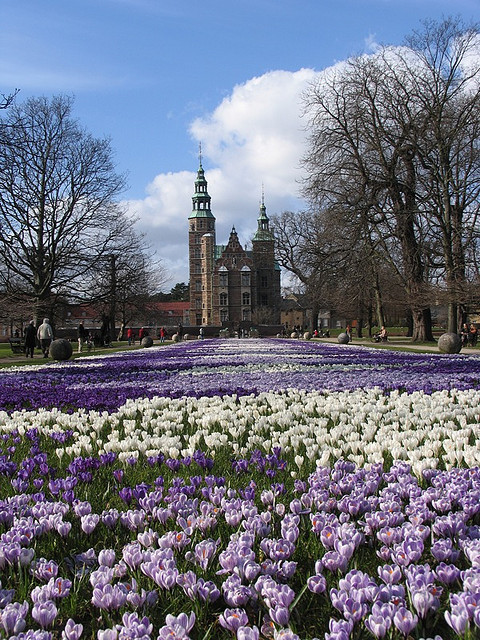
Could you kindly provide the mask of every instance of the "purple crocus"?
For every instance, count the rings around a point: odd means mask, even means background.
[[[158,640],[189,640],[189,634],[195,623],[195,615],[192,611],[188,617],[186,613],[180,613],[177,617],[170,614],[166,615],[166,624],[159,630]]]
[[[97,586],[93,589],[92,604],[100,609],[111,611],[117,610],[123,606],[127,599],[127,593],[117,585],[105,584],[107,585]]]
[[[259,640],[260,636],[260,632],[256,626],[251,627],[245,626],[237,628],[236,637],[237,640]]]
[[[38,602],[34,604],[31,614],[33,619],[44,629],[50,627],[55,619],[58,613],[57,607],[53,601],[50,600],[45,602]]]
[[[16,602],[7,604],[2,611],[0,622],[2,627],[9,636],[22,632],[26,625],[26,617],[28,613],[28,604],[25,600],[23,604]]]
[[[69,618],[62,632],[62,637],[61,635],[62,640],[79,640],[83,632],[83,625],[79,623],[78,624],[71,618]]]
[[[81,516],[81,527],[84,532],[89,535],[94,531],[97,525],[100,520],[100,515],[96,514],[89,513]]]
[[[195,546],[194,555],[194,561],[204,570],[206,570],[211,559],[214,555],[216,551],[217,547],[218,541],[217,542],[212,539],[208,539],[200,542]]]
[[[325,577],[322,575],[317,574],[308,578],[307,582],[307,586],[310,591],[317,594],[324,593],[326,589],[327,585]]]
[[[377,638],[383,638],[386,634],[388,630],[391,625],[391,620],[386,619],[380,614],[375,615],[371,614],[365,620],[365,625],[370,632]]]
[[[225,609],[223,613],[219,617],[219,624],[224,628],[230,631],[235,633],[239,627],[248,625],[249,620],[247,615],[244,609],[240,608],[236,608],[232,609]]]

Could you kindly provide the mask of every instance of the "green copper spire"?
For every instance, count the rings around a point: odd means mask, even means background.
[[[272,233],[269,229],[269,219],[266,213],[266,207],[264,201],[264,195],[263,184],[262,186],[262,197],[261,201],[259,217],[257,219],[257,230],[253,238],[253,241],[274,241],[274,237]]]
[[[189,219],[194,218],[214,218],[214,217],[211,211],[211,199],[208,193],[207,186],[207,181],[205,178],[204,170],[202,165],[201,144],[199,150],[199,168],[197,172],[197,177],[195,181],[195,192],[192,198],[192,213]]]

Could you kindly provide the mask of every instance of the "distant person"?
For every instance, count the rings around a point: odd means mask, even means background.
[[[33,359],[35,346],[36,346],[36,341],[37,337],[36,336],[37,332],[35,327],[34,320],[31,320],[24,332],[24,340],[25,354],[27,358],[30,357]]]
[[[81,353],[85,342],[87,337],[87,332],[82,322],[80,322],[77,332],[78,344],[78,353]]]
[[[467,323],[463,323],[460,335],[462,342],[462,346],[467,346],[469,338],[469,327]]]
[[[50,324],[49,318],[44,318],[42,324],[38,328],[37,333],[37,337],[40,343],[44,358],[48,358],[49,350],[50,345],[53,339],[53,330]]]
[[[477,343],[478,333],[478,331],[476,325],[472,323],[470,326],[469,337],[469,342],[472,347],[475,347]]]
[[[127,337],[128,345],[130,346],[135,343],[134,331],[133,330],[130,326],[127,331]]]
[[[159,331],[159,333],[160,343],[164,343],[165,339],[166,332],[164,327],[161,327]]]

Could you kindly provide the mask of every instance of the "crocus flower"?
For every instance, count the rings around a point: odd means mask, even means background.
[[[69,618],[62,632],[62,640],[79,640],[82,634],[83,630],[83,624],[76,624],[72,618]]]
[[[469,624],[469,619],[467,611],[463,609],[455,609],[457,610],[445,611],[444,617],[447,623],[459,636],[463,636]]]
[[[100,609],[111,611],[121,608],[125,603],[128,595],[117,585],[105,584],[107,585],[97,586],[93,589],[92,604]]]
[[[237,629],[236,636],[237,640],[259,640],[260,634],[259,630],[256,626],[250,627],[246,626],[242,626]]]
[[[174,616],[169,613],[166,617],[166,624],[159,631],[158,640],[189,640],[189,634],[195,623],[195,615],[192,611],[188,617],[185,613],[178,614],[180,616]]]
[[[383,638],[386,634],[391,624],[390,620],[386,619],[381,615],[376,615],[370,614],[365,620],[365,625],[370,632],[377,638]]]
[[[418,617],[410,611],[404,607],[400,607],[394,614],[393,621],[395,626],[400,632],[406,636],[408,636],[413,629],[415,628],[418,622]]]
[[[232,632],[236,632],[239,627],[248,625],[249,620],[247,615],[244,609],[236,608],[234,609],[225,609],[223,613],[219,617],[219,622],[222,627]]]
[[[307,579],[307,584],[308,588],[311,592],[319,594],[325,592],[327,584],[325,577],[319,574],[312,576]]]
[[[7,604],[5,608],[2,611],[0,621],[2,626],[6,633],[10,636],[14,634],[22,632],[26,625],[26,618],[28,611],[28,603],[24,601],[23,604],[16,602]]]
[[[31,614],[33,619],[44,629],[51,626],[57,615],[58,611],[56,606],[54,602],[50,600],[45,602],[39,602],[34,604]]]

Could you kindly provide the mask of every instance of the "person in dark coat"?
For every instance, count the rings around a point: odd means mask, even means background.
[[[33,360],[34,350],[36,343],[36,330],[34,320],[31,320],[25,330],[24,335],[24,343],[26,358],[31,357]]]
[[[87,332],[82,322],[80,322],[80,323],[77,330],[78,346],[78,353],[81,353],[83,349],[83,346],[86,341],[87,337]]]

